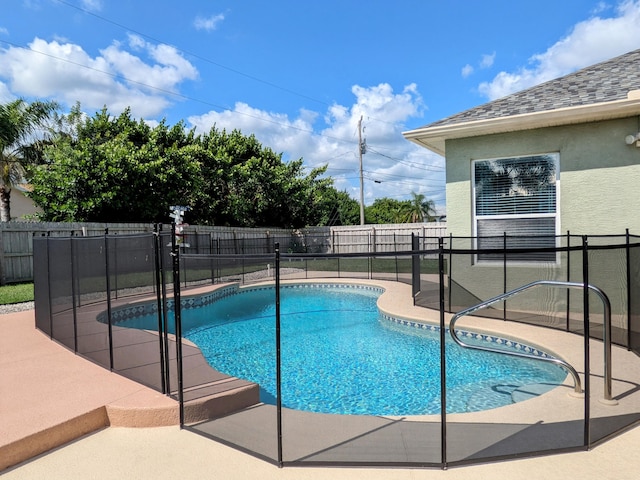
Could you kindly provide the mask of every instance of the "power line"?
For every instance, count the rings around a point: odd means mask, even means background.
[[[383,176],[382,181],[391,181],[386,179],[391,177],[391,179],[395,178],[408,179],[416,180],[415,177],[411,176],[402,175],[388,174],[381,172],[370,171],[366,171],[367,175],[372,175],[378,178]],[[435,181],[437,180],[420,179],[420,183],[430,182],[439,184],[442,182]]]
[[[384,154],[372,148],[368,144],[368,150],[386,158],[393,160],[399,163],[407,165],[417,169],[426,170],[444,171],[444,167],[435,166],[429,165],[424,165],[394,157]]]
[[[213,60],[160,39],[120,23],[64,0],[54,0],[58,3],[82,12],[87,15],[92,16],[102,21],[115,26],[125,31],[128,31],[154,42],[172,47],[178,51],[197,59],[228,71],[287,93],[327,106],[332,106],[327,102],[298,92],[289,88],[281,86],[271,82],[222,64]],[[369,116],[366,118],[388,125],[395,125],[395,123]]]
[[[290,94],[325,105],[330,106],[328,103],[281,86],[235,69],[214,61],[206,57],[200,55],[159,39],[140,31],[114,21],[71,3],[64,0],[54,0],[57,2],[96,18],[126,31],[129,31],[154,42],[172,47],[178,51],[197,59],[260,83],[264,84]]]
[[[118,80],[122,80],[131,83],[175,97],[199,103],[211,107],[223,110],[228,110],[240,115],[244,116],[268,123],[295,130],[344,143],[355,143],[349,140],[316,132],[313,130],[301,128],[290,124],[286,124],[237,110],[228,106],[224,106],[205,100],[196,98],[131,79],[121,74],[117,74],[102,70],[64,58],[34,49],[31,47],[21,45],[5,40],[0,40],[0,42],[21,49],[67,63],[111,77]]]

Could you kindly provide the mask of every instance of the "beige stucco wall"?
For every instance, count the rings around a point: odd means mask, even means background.
[[[472,235],[471,160],[558,152],[560,157],[560,232],[570,231],[578,235],[613,234],[624,233],[626,227],[633,233],[640,235],[640,216],[631,212],[640,212],[640,148],[627,145],[624,140],[626,135],[638,133],[640,117],[589,124],[550,128],[448,141],[446,147],[447,203],[447,231],[455,236]]]
[[[39,207],[35,206],[33,202],[30,198],[26,197],[24,193],[17,188],[13,187],[11,191],[10,200],[11,218],[13,219],[22,220],[37,213],[42,213],[42,211]]]
[[[640,235],[640,148],[625,143],[625,136],[639,132],[640,117],[594,123],[534,130],[446,141],[447,202],[447,231],[454,236],[473,236],[471,168],[472,160],[558,152],[560,177],[559,190],[560,214],[558,234],[570,233],[579,235],[624,234],[627,227],[631,234]],[[503,292],[502,266],[474,265],[470,255],[453,263],[452,276],[477,297],[483,300]],[[566,279],[566,259],[563,255],[556,264],[532,265],[509,268],[508,289],[539,279]],[[539,293],[532,301],[518,300],[524,305],[550,311],[564,307],[566,293]],[[601,266],[614,269],[603,276],[601,282],[610,283],[606,278],[619,279],[620,261],[611,262],[603,261]],[[578,280],[581,268],[578,264],[572,266],[572,280]],[[612,279],[610,286],[605,284],[614,296],[620,289]]]

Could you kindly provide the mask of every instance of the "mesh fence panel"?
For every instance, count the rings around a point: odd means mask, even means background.
[[[112,236],[107,237],[109,262],[110,284],[112,299],[127,296],[155,293],[155,252],[154,248],[155,238],[152,234],[144,234],[140,235]]]
[[[612,341],[620,345],[628,345],[628,325],[627,252],[624,236],[616,239],[593,238],[589,240],[589,283],[596,286],[605,292],[611,304],[612,336]],[[591,335],[602,340],[603,310],[602,304],[595,295],[590,300]],[[603,242],[608,240],[608,246],[604,247]],[[613,241],[620,242],[617,247]]]
[[[426,359],[420,350],[406,349],[401,353],[393,347],[393,339],[405,328],[409,334],[417,333],[415,328],[394,324],[388,320],[378,319],[376,314],[370,320],[372,331],[365,335],[360,329],[357,309],[364,307],[359,300],[351,299],[348,304],[354,309],[347,320],[341,320],[337,309],[348,308],[346,303],[341,305],[327,304],[320,312],[309,294],[309,300],[296,302],[292,293],[291,310],[285,307],[288,293],[285,286],[282,291],[283,307],[281,345],[283,360],[282,458],[286,465],[438,465],[441,460],[439,415],[430,415],[421,421],[405,415],[370,411],[378,406],[398,407],[398,393],[407,390],[405,400],[413,395],[429,397],[436,392],[429,391],[423,383],[412,384],[406,370],[412,357],[418,357],[423,371],[432,367],[438,370],[438,361]],[[305,396],[312,399],[302,408],[295,406],[296,388],[304,389]],[[379,375],[381,365],[385,365],[390,373],[386,375]],[[334,415],[336,411],[350,414]]]
[[[251,355],[251,340],[257,320],[244,316],[253,314],[264,321],[271,332],[275,329],[275,316],[272,308],[265,310],[254,302],[250,303],[239,301],[238,285],[274,279],[274,256],[233,257],[184,255],[181,259],[181,272],[187,276],[181,283],[187,285],[181,292],[181,313],[183,339],[182,352],[185,422],[190,428],[210,437],[249,451],[258,456],[273,461],[277,460],[277,435],[275,410],[273,406],[260,404],[260,386],[250,381],[229,375],[223,364],[216,363],[216,359],[226,358],[232,361],[240,356]],[[275,288],[261,287],[261,294],[271,306],[275,304]],[[275,352],[275,336],[266,338]],[[270,365],[271,372],[275,377],[275,365]]]
[[[573,390],[573,379],[561,368],[538,359],[527,359],[508,355],[488,353],[502,359],[488,370],[475,371],[473,362],[465,364],[466,376],[473,379],[473,388],[468,391],[465,384],[460,382],[460,363],[469,350],[446,341],[447,404],[454,408],[462,401],[473,412],[460,416],[450,416],[447,423],[447,458],[452,463],[466,463],[484,460],[527,455],[560,448],[580,448],[584,443],[584,400],[569,395]],[[560,293],[540,287],[473,313],[473,317],[461,317],[455,328],[465,343],[498,350],[508,350],[517,355],[523,352],[533,357],[544,356],[535,346],[538,326],[556,324],[556,317],[565,314],[564,290]],[[547,265],[529,269],[500,262],[482,265],[478,264],[474,253],[465,252],[472,243],[472,239],[454,239],[454,248],[447,254],[451,275],[451,303],[453,312],[460,311],[502,294],[511,289],[539,280],[554,280],[562,277],[554,266]],[[557,355],[571,355],[570,362],[576,369],[584,371],[584,357],[581,337],[558,331],[546,344],[554,346],[553,353]],[[501,409],[497,411],[487,410],[493,404],[509,403],[527,401],[527,408]],[[534,372],[552,376],[558,383],[536,380],[538,373],[529,377]],[[523,368],[522,373],[510,378],[510,372]],[[505,316],[518,322],[504,322]],[[535,305],[542,306],[542,315]],[[562,347],[571,343],[571,349]],[[507,375],[500,378],[499,371]]]
[[[610,365],[612,376],[611,384],[613,403],[607,398],[606,361],[606,348],[602,341],[604,337],[604,321],[603,306],[598,296],[590,293],[589,298],[589,328],[591,357],[590,368],[591,401],[590,406],[590,438],[592,442],[597,442],[610,436],[622,427],[640,419],[640,403],[632,393],[636,388],[636,380],[630,372],[637,357],[627,349],[613,347]],[[633,268],[631,248],[627,243],[627,236],[601,237],[588,237],[588,249],[589,284],[597,286],[607,295],[611,305],[611,341],[615,344],[629,346],[630,311],[634,307],[629,302],[629,289],[634,287]]]
[[[72,244],[70,238],[50,238],[48,243],[49,249],[49,285],[51,312],[52,336],[57,340],[71,349],[75,349],[74,301],[74,286]]]
[[[155,271],[156,265],[155,238],[151,233],[142,235],[108,236],[107,240],[111,302],[111,342],[114,371],[120,374],[158,390],[163,391],[163,357],[164,353],[163,340],[160,334],[162,327],[161,308],[158,307],[158,300]],[[143,316],[146,328],[133,328],[132,322],[140,321]],[[128,306],[133,296],[137,296],[133,309]]]
[[[77,352],[91,359],[106,368],[111,368],[111,346],[109,332],[109,320],[106,301],[109,296],[107,277],[107,237],[72,238],[75,269],[73,277],[74,281],[79,287],[76,312],[77,332]]]
[[[396,265],[396,280],[403,283],[410,284],[412,283],[412,260],[411,256],[407,255],[398,255],[394,257]]]
[[[629,251],[630,255],[630,282],[629,289],[630,293],[629,316],[629,346],[631,350],[640,355],[640,237],[635,237],[631,239],[631,243]]]
[[[518,296],[511,298],[503,304],[505,317],[511,320],[541,326],[566,329],[567,295],[567,289],[543,285],[531,289]],[[504,288],[506,292],[537,281],[567,281],[566,260],[567,254],[564,245],[566,239],[562,237],[539,238],[539,241],[547,245],[548,250],[537,257],[528,253],[518,254],[518,258],[535,258],[544,257],[546,261],[520,263],[512,261],[507,254],[506,261],[506,268],[501,265],[504,270]],[[515,237],[508,237],[507,242],[507,248],[511,240],[517,245],[525,242]]]
[[[34,283],[34,298],[36,327],[46,334],[52,336],[51,325],[50,295],[49,286],[49,274],[48,241],[47,237],[33,237],[33,244]]]
[[[498,265],[488,265],[478,268],[474,247],[476,242],[471,238],[450,238],[450,251],[445,253],[449,275],[448,280],[447,305],[450,311],[454,313],[478,304],[482,301],[504,293],[504,270]],[[491,307],[478,312],[477,315],[495,318],[503,318],[504,314],[503,305],[497,304]]]
[[[108,244],[106,237],[74,237],[70,241],[72,244],[73,252],[74,274],[73,276],[76,287],[76,302],[78,306],[87,305],[94,303],[105,303],[108,296],[107,279],[106,275],[107,269],[107,253],[106,251]]]

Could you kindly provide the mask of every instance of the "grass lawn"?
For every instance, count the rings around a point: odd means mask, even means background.
[[[0,286],[0,305],[4,305],[25,302],[34,300],[34,288],[33,283],[22,283],[24,284],[19,284]]]

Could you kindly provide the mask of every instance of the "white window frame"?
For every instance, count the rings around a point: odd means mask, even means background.
[[[472,227],[475,249],[479,248],[478,241],[478,220],[501,220],[535,218],[555,218],[554,226],[555,244],[556,248],[560,246],[559,234],[560,230],[560,160],[558,151],[548,153],[540,153],[503,157],[474,159],[471,163],[472,211]],[[551,157],[555,165],[555,213],[510,214],[480,215],[476,215],[476,163],[479,162],[501,160],[513,160],[536,157]],[[558,251],[554,256],[554,260],[526,260],[522,259],[516,260],[510,260],[507,256],[507,263],[511,265],[533,266],[556,265],[560,264],[560,256]],[[502,265],[505,260],[499,260],[479,259],[477,253],[474,257],[474,264],[481,265]]]

